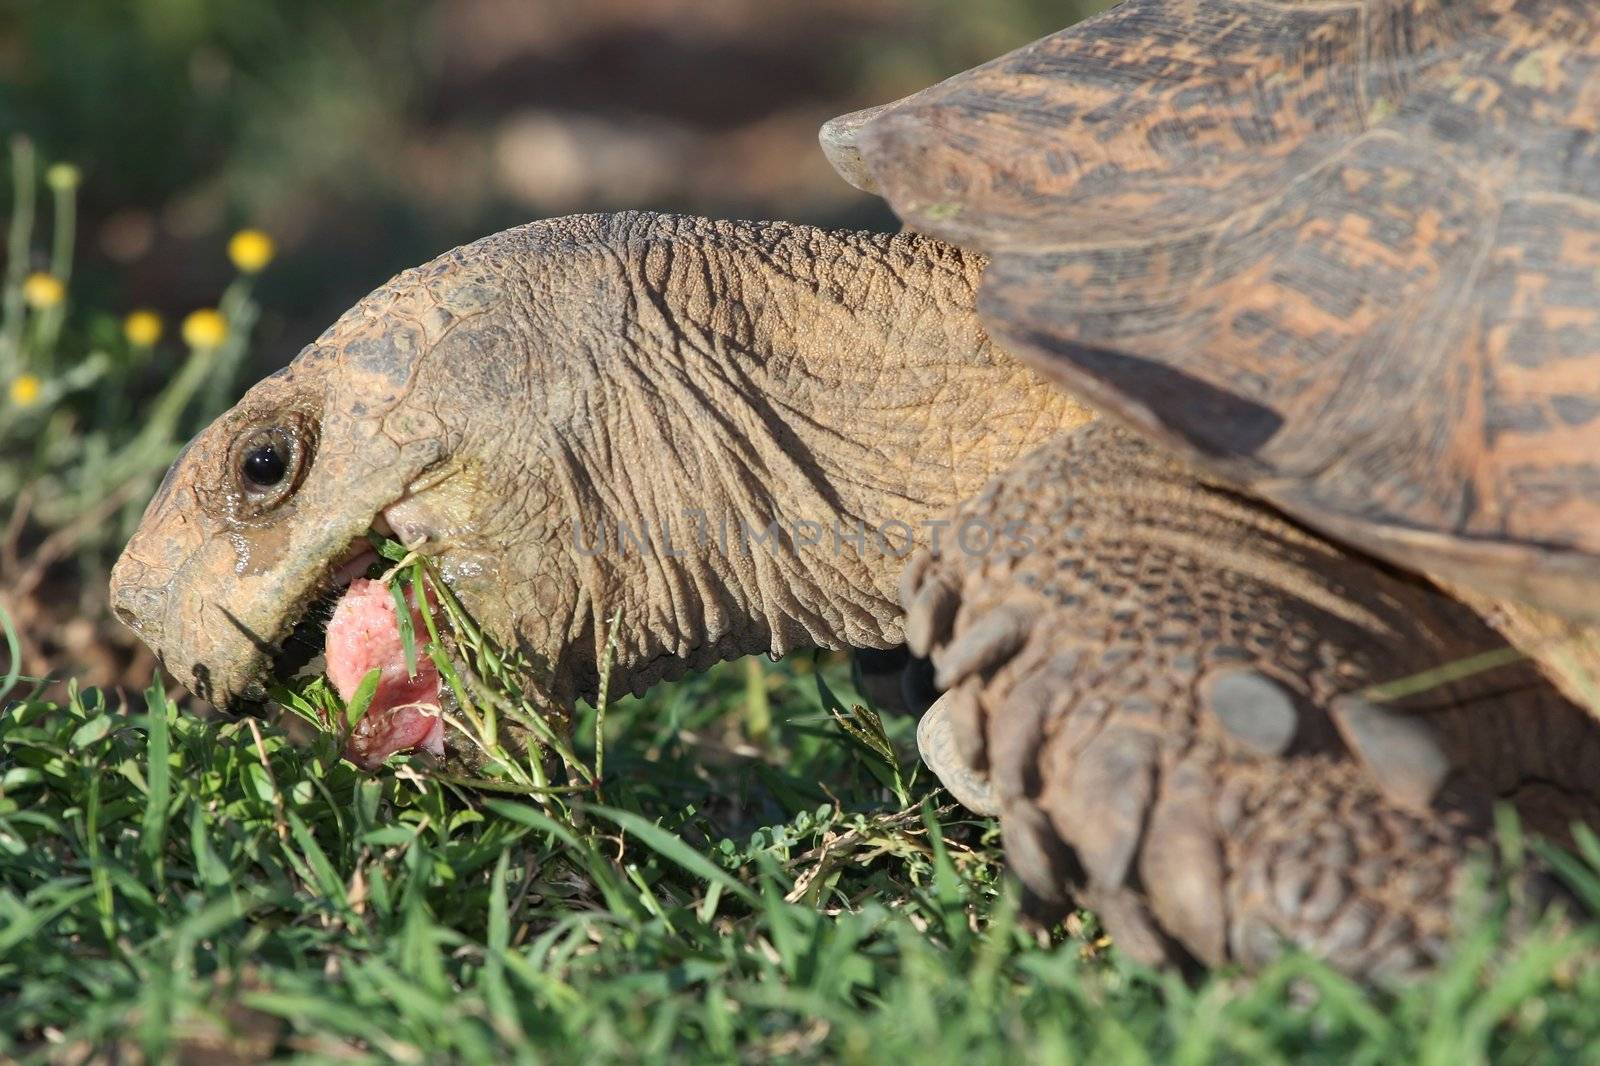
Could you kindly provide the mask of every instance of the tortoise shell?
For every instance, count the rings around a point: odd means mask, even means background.
[[[1209,471],[1331,535],[1411,568],[1589,620],[1600,619],[1600,5],[1572,0],[1134,0],[888,107],[841,118],[824,129],[823,143],[848,179],[882,194],[912,227],[992,254],[979,306],[997,340],[1066,387],[1174,447]]]

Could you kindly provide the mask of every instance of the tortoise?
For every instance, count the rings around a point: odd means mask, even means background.
[[[884,196],[911,231],[892,236],[632,213],[538,221],[459,248],[380,287],[191,442],[170,470],[112,576],[114,609],[202,699],[232,707],[254,699],[310,606],[358,573],[372,527],[425,552],[483,628],[539,664],[539,687],[554,707],[596,691],[610,617],[622,617],[612,681],[632,691],[723,658],[798,648],[907,649],[933,671],[918,746],[959,800],[999,819],[1008,861],[1039,918],[1090,905],[1126,952],[1146,962],[1258,965],[1292,944],[1364,978],[1410,973],[1443,957],[1471,854],[1487,848],[1489,805],[1506,799],[1538,832],[1597,820],[1600,736],[1571,646],[1550,641],[1600,620],[1600,166],[1600,15],[1574,2],[1130,0],[1111,11],[896,103],[829,122],[822,145],[846,179]],[[454,743],[393,717],[378,699],[347,754],[369,767],[405,747]],[[390,604],[353,587],[341,603]]]

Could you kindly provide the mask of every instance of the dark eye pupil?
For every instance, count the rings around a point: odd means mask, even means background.
[[[286,474],[287,466],[285,458],[277,447],[264,443],[248,452],[243,461],[243,472],[246,479],[253,484],[260,487],[268,487],[278,484]]]

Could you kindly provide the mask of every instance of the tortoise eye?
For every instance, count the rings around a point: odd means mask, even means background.
[[[284,422],[251,429],[237,437],[230,464],[233,498],[244,508],[235,512],[239,517],[259,516],[279,505],[291,495],[297,487],[309,462],[314,445],[306,428],[299,420],[291,419]]]
[[[270,488],[279,484],[288,473],[288,458],[279,444],[274,441],[259,445],[247,451],[243,459],[241,471],[246,482],[259,488]]]

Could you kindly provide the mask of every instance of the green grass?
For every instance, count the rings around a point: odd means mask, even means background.
[[[566,801],[558,818],[532,800],[458,788],[399,763],[371,777],[337,761],[331,739],[300,747],[259,722],[203,723],[152,690],[147,713],[127,713],[90,691],[59,705],[23,698],[0,714],[0,1056],[80,1061],[95,1047],[142,1051],[152,1061],[280,1054],[316,1060],[469,1061],[1065,1061],[1579,1061],[1600,1041],[1593,931],[1543,931],[1503,945],[1491,910],[1447,971],[1426,983],[1383,993],[1364,992],[1303,958],[1290,958],[1257,979],[1218,973],[1197,984],[1129,965],[1097,943],[1092,925],[1044,937],[1021,924],[990,825],[946,807],[915,777],[902,804],[867,744],[851,744],[822,703],[811,660],[730,664],[609,708],[603,804]],[[852,702],[843,664],[823,662],[830,687]],[[579,756],[592,759],[593,711],[578,720]],[[771,716],[761,742],[748,739],[754,703]],[[887,731],[904,757],[911,723],[895,719]]]

